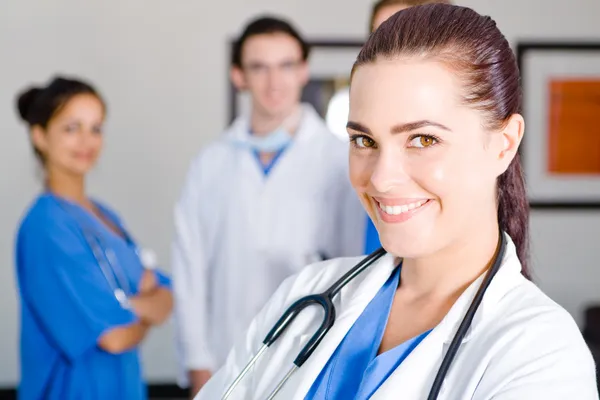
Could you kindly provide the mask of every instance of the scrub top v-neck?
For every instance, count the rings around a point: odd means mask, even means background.
[[[377,355],[387,323],[393,300],[400,278],[400,267],[397,267],[377,294],[371,301],[349,331],[317,378],[306,396],[306,400],[367,400],[381,386],[389,376],[427,335],[428,331],[409,340],[384,353]]]

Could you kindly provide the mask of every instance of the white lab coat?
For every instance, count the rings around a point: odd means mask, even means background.
[[[514,245],[510,240],[501,268],[490,285],[446,377],[438,399],[451,400],[562,400],[566,399],[598,400],[595,378],[595,367],[591,355],[574,321],[568,313],[522,276]],[[308,267],[299,274],[285,281],[258,316],[254,319],[245,339],[237,343],[230,354],[226,364],[204,387],[195,400],[217,400],[251,357],[261,346],[263,338],[287,306],[300,297],[310,293],[322,292],[357,262],[358,258],[329,261]],[[445,317],[397,368],[370,399],[375,400],[393,399],[414,400],[426,399],[439,366],[456,330],[483,278],[479,277],[460,297]],[[312,355],[287,383],[276,399],[303,400],[311,386],[344,336],[393,271],[395,264],[393,256],[386,255],[346,287],[336,299],[337,319],[332,329]],[[264,355],[238,387],[230,399],[251,399],[264,400],[288,370],[297,354],[320,323],[323,313],[316,307],[308,307]]]
[[[173,267],[176,329],[181,372],[191,369],[215,370],[221,366],[236,338],[243,336],[252,318],[257,314],[284,279],[323,256],[330,258],[346,255],[361,255],[363,250],[366,215],[348,179],[348,145],[332,135],[311,105],[303,105],[303,116],[293,142],[281,156],[266,178],[251,149],[232,144],[234,139],[250,132],[248,116],[239,117],[219,140],[202,150],[191,166],[183,192],[175,210],[176,237],[173,248]],[[183,373],[179,376],[179,384],[187,386],[187,379]]]

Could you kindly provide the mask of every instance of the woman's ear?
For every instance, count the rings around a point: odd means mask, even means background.
[[[45,130],[39,125],[34,125],[31,129],[30,133],[33,146],[41,153],[45,153],[47,146],[47,139]]]
[[[497,154],[498,156],[498,176],[505,172],[517,153],[524,134],[524,125],[525,127],[524,118],[519,114],[513,114],[501,131],[501,145]]]

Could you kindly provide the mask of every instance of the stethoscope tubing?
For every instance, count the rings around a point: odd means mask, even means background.
[[[303,309],[311,305],[317,305],[323,308],[324,312],[323,320],[315,333],[299,353],[295,360],[292,367],[267,398],[267,400],[273,399],[293,373],[306,362],[329,331],[335,322],[335,307],[332,299],[350,282],[387,253],[384,249],[380,248],[363,259],[327,289],[323,293],[310,295],[300,298],[288,307],[263,340],[263,345],[227,389],[221,400],[226,400],[248,372],[269,347],[279,339]],[[507,244],[504,234],[500,231],[499,244],[491,267],[488,271],[461,322],[445,355],[439,368],[427,399],[435,400],[438,396],[445,378],[464,338],[481,303],[488,287],[501,266],[505,253]]]

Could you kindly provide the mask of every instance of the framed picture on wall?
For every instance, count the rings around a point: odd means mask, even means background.
[[[521,148],[521,153],[532,208],[600,208],[600,43],[520,43],[517,47],[517,57],[522,79],[525,132]]]
[[[310,49],[309,61],[310,79],[303,91],[302,101],[309,103],[314,107],[321,117],[325,119],[330,129],[341,137],[346,138],[347,107],[343,107],[348,100],[347,90],[351,68],[363,44],[361,41],[347,40],[318,41],[314,40],[308,42]],[[229,124],[242,112],[247,111],[250,105],[248,94],[237,90],[230,81],[229,112]],[[230,45],[233,50],[233,41]]]

